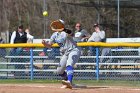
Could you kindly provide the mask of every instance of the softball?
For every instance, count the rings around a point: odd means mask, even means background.
[[[44,11],[43,14],[43,16],[48,16],[48,12],[46,11]]]

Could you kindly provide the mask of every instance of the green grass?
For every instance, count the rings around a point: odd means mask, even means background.
[[[7,79],[9,80],[3,79],[5,80],[0,80],[0,84],[42,84],[55,83],[59,83],[61,81],[55,80],[33,80],[19,79],[15,80],[17,79]]]
[[[79,84],[89,85],[94,86],[119,86],[134,87],[140,87],[140,81],[129,81],[115,80],[98,80],[100,81],[92,80],[74,80],[74,83]],[[4,80],[6,79],[2,80],[0,80],[0,84],[53,84],[51,83],[56,84],[61,83],[61,81],[59,80],[32,80],[18,79],[20,80],[12,79]]]

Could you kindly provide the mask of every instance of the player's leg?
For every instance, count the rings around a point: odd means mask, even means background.
[[[63,55],[57,68],[57,73],[60,74],[58,75],[62,77],[62,81],[67,81],[67,73],[65,72],[66,66],[66,64],[68,56]],[[67,85],[64,85],[60,88],[67,88]]]
[[[78,61],[80,57],[80,51],[79,50],[75,50],[71,52],[68,56],[67,64],[65,65],[68,67],[66,67],[68,79],[72,84],[73,72],[73,67],[76,62],[78,62]]]
[[[61,82],[66,85],[70,88],[72,88],[72,82],[73,76],[74,70],[73,72],[73,67],[76,62],[78,62],[79,58],[80,58],[80,54],[81,54],[79,50],[75,50],[71,52],[68,56],[68,58],[66,66],[67,74],[68,80],[66,81]]]
[[[57,74],[59,74],[62,78],[63,80],[67,80],[67,73],[65,72],[66,66],[66,64],[68,56],[63,55],[57,68]]]

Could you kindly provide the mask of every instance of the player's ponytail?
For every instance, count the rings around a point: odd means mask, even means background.
[[[68,34],[72,34],[72,31],[70,29],[64,28],[64,30],[62,30]]]

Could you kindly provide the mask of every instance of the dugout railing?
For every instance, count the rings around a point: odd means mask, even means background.
[[[140,45],[139,43],[103,43],[99,42],[97,43],[92,42],[88,43],[78,43],[79,46],[83,47],[91,46],[96,47],[96,56],[91,56],[85,55],[80,57],[80,61],[75,65],[75,77],[79,79],[98,79],[96,80],[103,79],[125,79],[127,76],[129,80],[130,79],[138,79],[139,81],[139,76],[140,62],[139,64],[140,55],[134,55],[133,52],[130,56],[122,53],[126,51],[121,51],[121,55],[113,53],[115,48],[122,47],[128,47],[132,49],[137,48],[138,52],[139,50],[138,48]],[[22,47],[26,47],[30,48],[30,51],[23,51],[26,52],[26,55],[20,55],[12,56],[6,55],[3,57],[1,57],[0,66],[1,64],[0,71],[0,75],[1,79],[6,78],[17,78],[21,79],[22,78],[27,79],[42,78],[55,79],[59,79],[55,72],[60,59],[60,56],[55,56],[55,58],[51,59],[50,60],[48,56],[38,56],[34,55],[34,50],[37,48],[41,48],[44,46],[41,44],[1,44],[0,47],[9,49],[7,48]],[[111,48],[109,52],[109,55],[101,55],[101,49],[105,47]],[[11,59],[20,59],[15,62],[11,62]],[[100,62],[100,61],[102,58],[106,60],[105,62]],[[14,68],[15,65],[20,66],[22,66],[18,68]],[[132,60],[129,62],[130,59],[135,59],[134,61]],[[58,46],[56,45],[58,44],[54,44],[54,47]],[[129,51],[128,54],[130,53],[133,51]],[[121,58],[121,61],[117,61],[120,60]],[[114,51],[117,52],[119,51]],[[86,58],[86,62],[85,60]]]

